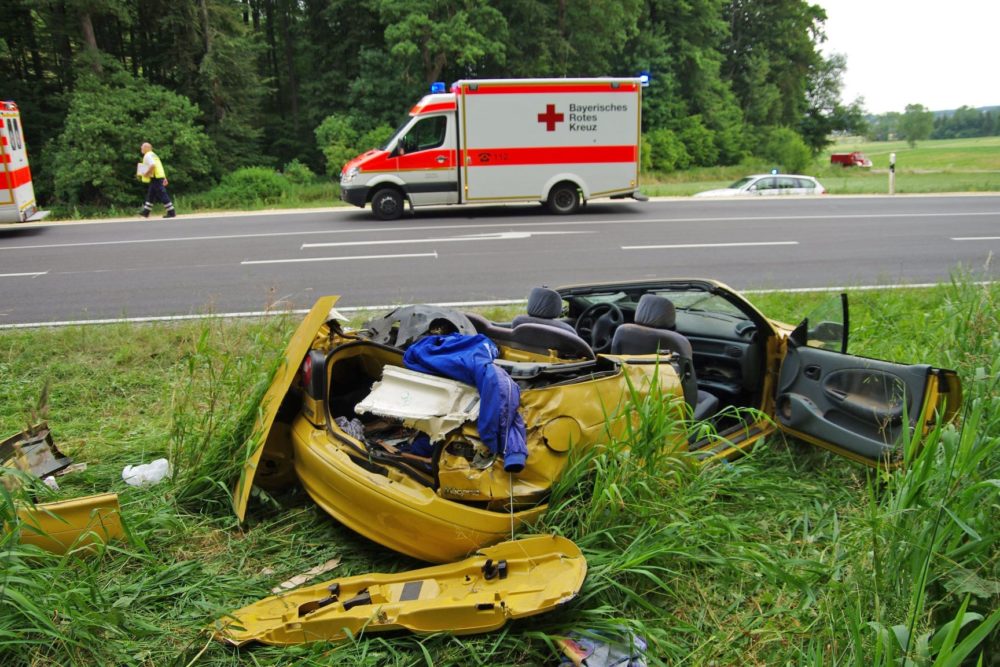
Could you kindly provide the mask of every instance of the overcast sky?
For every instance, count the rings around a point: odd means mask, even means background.
[[[932,110],[954,109],[962,105],[974,107],[1000,105],[1000,0],[812,0],[827,12],[825,53],[838,52],[848,57],[842,99],[846,103],[863,96],[865,109],[871,113],[902,112],[907,104],[918,103]]]

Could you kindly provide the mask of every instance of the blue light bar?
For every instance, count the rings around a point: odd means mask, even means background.
[[[444,82],[433,82],[430,87],[430,92],[433,94],[446,93],[446,86]]]
[[[644,70],[645,71],[640,72],[639,78],[642,87],[648,87],[650,82],[650,75],[648,71]]]

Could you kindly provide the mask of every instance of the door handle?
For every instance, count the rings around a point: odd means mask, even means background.
[[[436,158],[436,162],[440,164],[444,164],[446,160],[447,159],[443,156],[439,156]]]
[[[819,380],[821,374],[821,370],[819,366],[812,365],[807,367],[804,371],[804,376],[811,380]]]

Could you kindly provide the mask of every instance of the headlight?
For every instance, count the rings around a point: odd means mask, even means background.
[[[341,184],[347,184],[351,183],[361,170],[357,167],[352,167],[352,168],[342,173]]]

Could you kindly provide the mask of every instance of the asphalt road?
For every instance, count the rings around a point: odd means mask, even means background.
[[[576,215],[556,218],[537,205],[424,209],[393,223],[377,222],[367,210],[340,208],[317,211],[179,217],[173,220],[135,220],[79,224],[15,225],[0,227],[0,326],[131,317],[257,312],[275,307],[305,309],[321,294],[341,294],[340,306],[368,306],[409,303],[476,302],[525,298],[531,286],[656,277],[705,277],[719,279],[738,289],[798,288],[943,282],[961,264],[981,280],[998,278],[993,253],[1000,253],[1000,195],[974,196],[819,197],[775,200],[722,200],[596,201]]]

